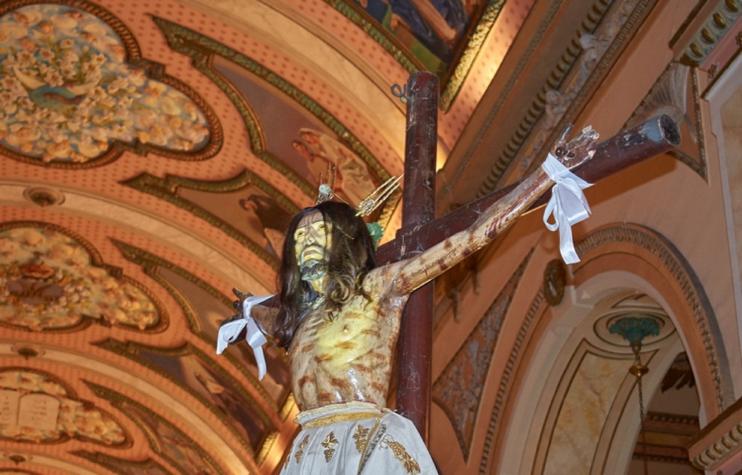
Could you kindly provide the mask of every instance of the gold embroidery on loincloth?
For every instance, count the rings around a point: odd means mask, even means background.
[[[300,463],[307,445],[309,441],[309,435],[306,435],[299,445],[296,451],[294,456],[295,456],[296,463]]]
[[[357,420],[370,419],[378,416],[379,412],[356,412],[352,413],[336,414],[318,418],[307,422],[301,426],[306,429],[312,428],[321,427],[341,422],[355,421]]]
[[[330,462],[333,456],[335,451],[335,446],[339,443],[335,436],[333,432],[330,432],[321,444],[325,448],[324,453],[325,458],[328,463]]]
[[[362,426],[363,425],[357,425],[353,434],[353,438],[355,441],[355,446],[359,453],[363,454],[368,442],[368,436],[370,429]]]
[[[382,441],[381,446],[391,449],[394,455],[403,465],[408,474],[420,474],[420,467],[416,460],[410,455],[402,444],[391,438],[388,434]]]

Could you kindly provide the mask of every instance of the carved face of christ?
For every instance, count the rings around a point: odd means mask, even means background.
[[[303,280],[308,282],[316,292],[322,294],[327,266],[327,251],[331,245],[331,239],[332,223],[325,222],[322,213],[317,210],[304,216],[299,222],[294,233],[294,251],[301,275]]]

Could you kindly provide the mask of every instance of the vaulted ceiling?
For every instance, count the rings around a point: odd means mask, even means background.
[[[58,1],[11,0],[0,3],[0,355],[0,471],[12,469],[22,473],[212,473],[273,472],[295,430],[286,363],[280,351],[269,351],[267,379],[258,382],[253,358],[244,344],[217,358],[213,349],[218,322],[231,315],[231,287],[257,294],[273,292],[283,230],[292,214],[313,202],[319,180],[335,167],[337,192],[346,201],[357,202],[386,178],[403,172],[405,104],[396,94],[414,70],[432,70],[440,77],[441,93],[438,134],[439,208],[442,212],[519,177],[567,121],[574,121],[651,8],[651,2],[568,1],[498,0],[483,1],[266,0]],[[379,212],[389,240],[399,225],[398,197]]]

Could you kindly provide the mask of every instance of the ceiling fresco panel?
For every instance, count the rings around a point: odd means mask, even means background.
[[[168,291],[182,308],[192,332],[210,345],[216,341],[219,324],[231,316],[235,311],[229,298],[200,278],[180,267],[162,258],[135,247],[119,241],[113,241],[126,258],[142,267],[145,273],[151,277]],[[284,352],[271,344],[264,349],[268,370],[264,379],[258,383],[258,371],[253,354],[247,345],[231,345],[219,360],[225,358],[243,374],[247,380],[273,408],[283,407],[289,394],[290,381],[287,362]]]
[[[166,200],[198,216],[243,244],[274,269],[278,268],[284,233],[292,216],[300,209],[275,188],[247,169],[233,177],[222,181],[204,181],[172,176],[167,176],[163,179],[145,173],[123,182],[123,184]]]
[[[451,107],[505,4],[505,0],[477,0],[470,2],[455,0],[420,1],[412,0],[383,1],[375,0],[325,0],[332,6],[365,31],[374,41],[378,43],[410,73],[420,70],[427,70],[436,73],[441,80],[441,108],[447,110]]]
[[[227,473],[201,447],[175,426],[148,408],[111,389],[88,382],[88,386],[99,396],[111,402],[117,409],[126,414],[139,425],[148,437],[151,446],[154,452],[161,456],[171,465],[178,468],[180,473],[184,474],[205,475],[219,475]]]
[[[0,437],[21,442],[30,442],[35,444],[60,442],[73,438],[113,447],[130,445],[130,439],[122,428],[112,417],[88,402],[79,400],[71,390],[56,378],[40,371],[23,368],[8,368],[0,371],[0,406],[2,410],[0,417]]]
[[[303,181],[308,195],[314,198],[316,182],[304,178],[311,169],[309,165],[298,163],[305,159],[292,145],[293,141],[301,139],[300,132],[302,128],[314,129],[341,143],[367,165],[373,181],[389,178],[389,174],[386,170],[357,137],[329,111],[324,108],[309,95],[276,73],[242,52],[238,52],[204,35],[161,18],[155,18],[156,23],[166,36],[171,48],[192,58],[194,66],[206,75],[220,87],[240,111],[251,138],[251,145],[258,156],[281,171],[291,171],[295,180]],[[270,154],[260,156],[264,146]]]
[[[256,453],[274,428],[269,418],[252,399],[236,380],[223,370],[217,363],[195,347],[188,345],[173,349],[167,349],[152,347],[131,342],[124,343],[116,340],[106,340],[98,345],[134,360],[171,380],[193,395],[220,418],[225,425],[235,432],[250,448],[252,453]]]
[[[103,263],[99,253],[89,244],[59,227],[46,223],[12,222],[0,224],[0,296],[0,324],[28,329],[33,331],[78,329],[92,322],[108,325],[116,325],[142,330],[164,330],[167,326],[167,319],[157,303],[145,288],[130,278],[122,275],[121,269]]]
[[[35,164],[75,167],[98,165],[118,158],[125,148],[144,155],[152,150],[160,155],[183,159],[203,159],[214,155],[221,146],[222,132],[215,115],[196,93],[175,78],[165,75],[163,66],[141,58],[136,41],[124,24],[105,9],[86,2],[32,4],[28,1],[10,1],[0,8],[0,77],[0,117],[0,145],[6,155]]]
[[[289,394],[290,382],[289,372],[286,358],[282,351],[272,346],[264,349],[268,370],[263,380],[258,383],[258,369],[251,348],[247,345],[233,345],[223,355],[248,378],[251,383],[261,386],[267,393],[268,398],[275,407],[282,406]],[[209,298],[201,287],[172,270],[159,267],[157,271],[161,279],[169,283],[183,295],[188,296],[195,316],[202,330],[199,335],[211,345],[216,341],[219,324],[235,310],[231,307],[226,307],[214,298]]]

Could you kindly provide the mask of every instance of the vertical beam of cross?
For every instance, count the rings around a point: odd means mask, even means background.
[[[438,79],[434,74],[427,72],[416,72],[410,78],[407,89],[407,109],[402,230],[411,231],[435,219],[435,170],[437,135],[438,91]],[[413,293],[407,302],[402,320],[398,348],[398,374],[397,407],[400,413],[412,421],[426,442],[431,395],[432,322],[433,313],[434,283],[430,282]],[[423,249],[406,249],[403,257],[410,257]]]

